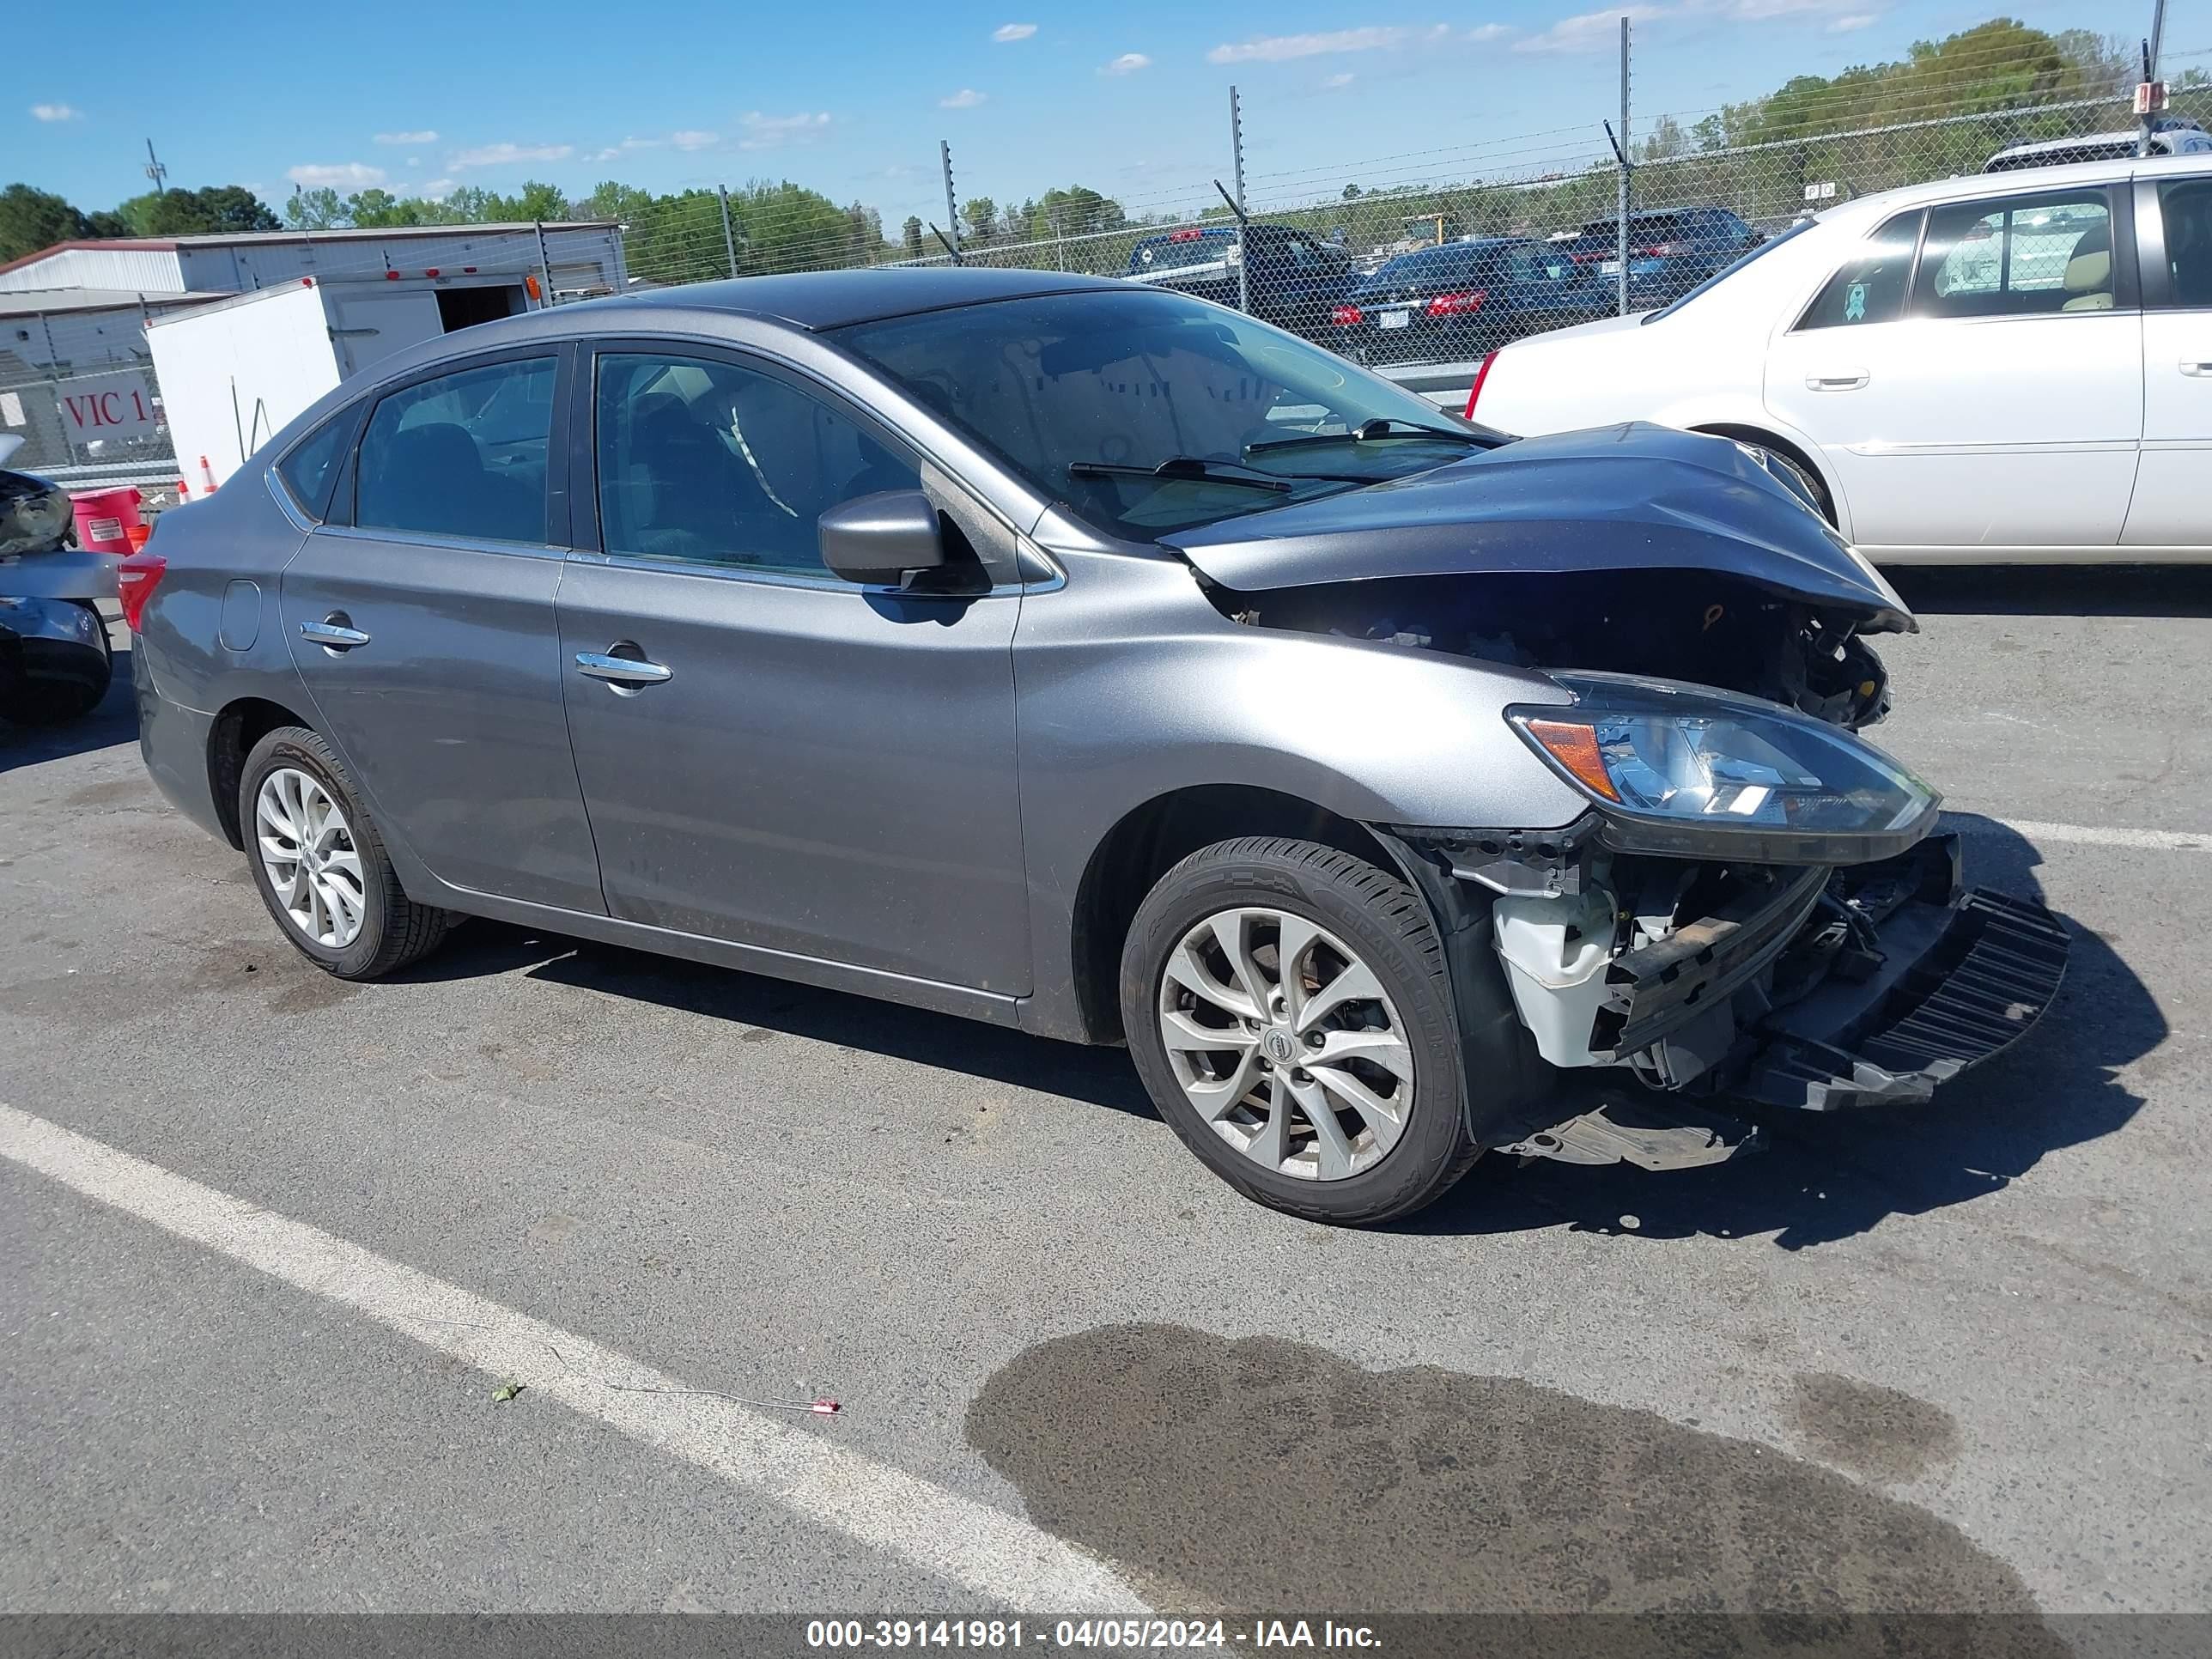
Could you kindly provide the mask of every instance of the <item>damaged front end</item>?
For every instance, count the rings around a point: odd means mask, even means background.
[[[1487,943],[1503,967],[1516,1012],[1543,1060],[1572,1081],[1573,1108],[1543,1123],[1486,1121],[1470,1091],[1471,1121],[1486,1145],[1572,1162],[1629,1161],[1656,1168],[1714,1162],[1756,1145],[1753,1133],[1692,1104],[1724,1097],[1815,1111],[1925,1100],[1940,1084],[2010,1044],[2036,1020],[2057,992],[2069,951],[2064,928],[2041,907],[1961,885],[1957,837],[1934,834],[1940,799],[1902,767],[1862,741],[1778,708],[1696,688],[1591,675],[1559,677],[1578,701],[1507,711],[1534,750],[1591,797],[1591,811],[1564,830],[1395,829],[1391,833],[1433,904],[1478,917],[1485,907],[1455,888],[1487,895]],[[1625,1077],[1645,1086],[1641,1104],[1604,1085]]]

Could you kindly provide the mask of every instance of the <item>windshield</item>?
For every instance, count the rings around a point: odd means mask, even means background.
[[[1753,262],[1759,259],[1820,222],[1816,219],[1805,217],[1763,243],[1754,246],[1727,266],[1690,289],[1668,305],[1643,315],[1641,323],[1647,325],[1671,316],[1718,286]]]
[[[1131,275],[1221,262],[1237,239],[1233,232],[1192,230],[1147,240],[1133,251],[1131,261]]]
[[[1437,466],[1468,453],[1468,433],[1506,441],[1310,343],[1246,317],[1175,293],[1133,287],[1126,291],[1096,289],[957,307],[848,326],[836,335],[845,345],[991,449],[1040,491],[1110,533],[1146,541],[1182,529]],[[1271,492],[1204,474],[1191,461],[1289,482],[1289,491]],[[1285,438],[1330,435],[1343,441],[1272,451],[1257,447]],[[1372,422],[1398,423],[1389,441],[1360,441],[1358,430]],[[1136,468],[1135,476],[1085,476],[1090,465]],[[1152,477],[1152,468],[1181,461],[1174,477]],[[1450,435],[1427,439],[1411,428],[1444,428]]]

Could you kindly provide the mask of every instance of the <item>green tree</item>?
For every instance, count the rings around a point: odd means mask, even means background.
[[[16,182],[0,191],[0,262],[13,259],[66,240],[82,238],[93,233],[85,216],[62,197]]]
[[[919,217],[910,216],[902,222],[901,251],[903,257],[908,259],[917,259],[923,256],[923,222]]]
[[[990,197],[975,197],[966,203],[960,208],[963,238],[969,240],[988,243],[999,233],[997,203]]]
[[[349,223],[344,202],[334,189],[325,186],[313,189],[296,189],[285,204],[283,214],[285,226],[294,229],[313,230],[342,228]]]

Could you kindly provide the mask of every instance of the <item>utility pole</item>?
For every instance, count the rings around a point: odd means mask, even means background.
[[[738,271],[734,246],[734,240],[726,187],[718,185],[721,223],[724,234],[729,275],[733,278],[738,276]]]
[[[148,163],[143,170],[152,184],[154,192],[158,195],[164,191],[167,169],[158,161],[152,139],[147,141]]]
[[[1235,191],[1234,205],[1240,228],[1237,245],[1240,257],[1237,263],[1239,310],[1250,314],[1249,276],[1250,250],[1247,231],[1243,151],[1241,133],[1241,108],[1237,88],[1233,84],[1230,88],[1230,102]]]
[[[940,161],[948,219],[949,235],[945,240],[957,264],[959,259],[959,223],[955,199],[955,188],[948,141],[940,139]]]
[[[1618,313],[1626,316],[1629,310],[1629,219],[1631,207],[1630,70],[1631,46],[1631,18],[1625,13],[1620,19],[1620,109],[1619,160],[1617,209]]]
[[[2165,0],[2154,0],[2151,32],[2143,45],[2142,82],[2136,95],[2140,124],[2137,144],[2137,156],[2145,158],[2151,154],[2154,119],[2163,104],[2163,90],[2156,82],[2157,64],[2160,53]]]

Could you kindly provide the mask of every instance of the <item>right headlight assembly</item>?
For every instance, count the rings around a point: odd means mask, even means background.
[[[1773,704],[1726,693],[1623,676],[1562,673],[1551,677],[1577,696],[1571,707],[1518,705],[1505,711],[1508,721],[1544,761],[1592,799],[1606,821],[1604,840],[1618,850],[1698,857],[1735,856],[1758,862],[1853,864],[1894,856],[1920,840],[1936,823],[1941,796],[1897,761],[1849,732]]]

